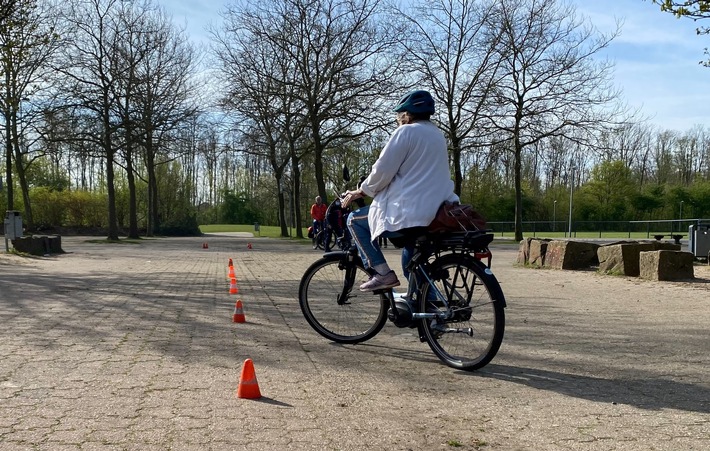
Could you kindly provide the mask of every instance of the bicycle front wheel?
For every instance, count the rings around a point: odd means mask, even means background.
[[[362,342],[375,336],[384,326],[387,320],[388,301],[371,292],[360,292],[357,286],[370,277],[358,259],[348,262],[350,255],[346,253],[326,255],[311,265],[303,275],[299,289],[299,304],[305,318],[311,327],[321,335],[335,342],[352,344]]]
[[[446,364],[455,368],[470,371],[478,369],[489,363],[499,350],[503,338],[505,321],[504,312],[505,301],[501,287],[489,268],[471,257],[460,254],[447,254],[433,261],[431,274],[434,288],[427,281],[422,288],[422,294],[419,304],[420,312],[447,312],[440,299],[436,300],[438,294],[442,295],[449,305],[448,318],[442,319],[422,320],[419,326],[421,336],[425,338],[434,353]]]

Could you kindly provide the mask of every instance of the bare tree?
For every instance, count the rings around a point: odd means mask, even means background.
[[[195,111],[187,99],[190,94],[190,79],[194,67],[192,50],[183,34],[175,29],[167,16],[149,0],[134,2],[123,2],[116,0],[76,0],[66,20],[72,25],[71,43],[64,49],[64,64],[56,69],[63,75],[64,83],[61,93],[64,105],[72,105],[81,114],[92,114],[101,124],[101,133],[85,135],[85,139],[92,141],[101,149],[105,163],[106,187],[108,194],[108,213],[109,239],[118,239],[114,166],[119,163],[125,166],[129,187],[129,236],[138,236],[135,174],[143,173],[137,165],[140,156],[145,161],[149,188],[149,225],[154,225],[157,220],[157,185],[155,167],[161,136]],[[163,158],[161,163],[171,159]]]
[[[284,176],[291,159],[287,142],[287,130],[280,124],[290,124],[294,119],[293,109],[289,106],[295,101],[288,88],[289,66],[293,69],[292,63],[283,49],[273,43],[278,38],[264,38],[269,35],[282,33],[283,27],[268,28],[257,11],[245,8],[242,4],[242,8],[228,8],[225,14],[225,21],[222,31],[213,31],[214,53],[219,63],[220,71],[224,85],[229,87],[223,95],[222,106],[233,115],[235,127],[240,128],[242,135],[242,152],[262,157],[267,160],[275,178],[281,236],[288,236],[286,213],[285,182]]]
[[[136,172],[136,158],[138,143],[137,116],[138,90],[142,80],[139,79],[138,67],[152,48],[146,48],[146,43],[152,47],[146,35],[151,33],[151,24],[148,19],[151,13],[152,5],[142,1],[137,3],[122,3],[117,12],[116,23],[125,34],[125,38],[114,43],[117,47],[108,49],[118,62],[111,66],[115,81],[112,85],[113,95],[116,99],[115,106],[115,113],[121,128],[123,144],[121,148],[122,159],[126,172],[129,193],[128,232],[128,238],[135,239],[139,238],[137,215]]]
[[[414,6],[412,14],[401,13],[410,24],[411,29],[400,35],[400,44],[407,50],[402,63],[408,73],[418,75],[416,82],[428,87],[438,101],[440,124],[448,138],[454,175],[454,191],[460,195],[463,181],[462,154],[477,148],[485,141],[483,120],[489,116],[492,105],[491,93],[500,75],[499,67],[502,60],[497,51],[501,32],[496,25],[498,13],[494,3],[462,0],[437,0],[422,2]]]
[[[27,123],[29,102],[30,98],[37,95],[42,88],[46,86],[45,80],[50,61],[58,47],[60,42],[57,35],[57,14],[54,5],[49,2],[39,2],[32,0],[18,2],[2,2],[0,10],[2,17],[0,24],[0,72],[3,76],[0,82],[1,87],[0,102],[5,125],[7,205],[8,210],[14,209],[13,175],[12,177],[13,160],[21,188],[25,213],[25,221],[30,229],[34,229],[34,224],[29,193],[29,185],[26,175],[27,168],[40,153],[28,158],[28,141],[24,139],[24,129]]]
[[[500,50],[505,77],[495,86],[500,110],[491,120],[502,139],[511,139],[513,144],[516,202],[515,225],[515,240],[522,240],[522,199],[521,168],[523,152],[540,141],[554,136],[564,136],[580,141],[580,131],[591,131],[608,122],[619,112],[612,107],[619,93],[610,86],[612,63],[596,58],[617,34],[603,35],[577,18],[573,6],[549,0],[501,0],[499,4],[502,30]]]
[[[392,75],[397,71],[396,65],[383,58],[394,40],[385,32],[390,30],[379,21],[380,1],[358,0],[288,0],[267,2],[242,1],[226,8],[224,33],[215,33],[216,54],[226,76],[224,84],[231,87],[227,106],[236,111],[248,127],[250,142],[255,143],[254,125],[258,124],[262,134],[271,133],[271,137],[260,146],[253,146],[252,150],[259,149],[270,162],[277,180],[282,235],[286,233],[284,186],[280,178],[288,175],[293,204],[301,203],[301,167],[304,155],[313,160],[310,168],[314,174],[319,195],[327,199],[326,183],[329,178],[325,172],[331,156],[343,148],[342,143],[371,132],[383,126],[382,117],[379,113],[394,82]],[[294,214],[297,223],[301,223],[299,207]],[[261,104],[266,96],[270,99],[265,106]],[[296,232],[301,237],[300,226]]]
[[[638,179],[639,186],[644,186],[651,177],[651,165],[650,161],[652,153],[652,142],[654,133],[653,129],[650,125],[646,124],[643,127],[642,137],[639,144],[640,147],[638,159],[636,161],[635,169]]]
[[[115,83],[123,76],[117,76],[120,71],[119,61],[113,52],[125,39],[125,34],[117,19],[117,12],[121,5],[120,0],[77,0],[71,7],[66,19],[72,32],[67,44],[63,48],[63,62],[55,68],[64,78],[60,94],[64,96],[64,105],[74,105],[77,109],[89,112],[101,125],[100,135],[88,134],[85,138],[95,143],[101,150],[105,165],[105,181],[108,198],[108,240],[118,240],[118,229],[116,203],[114,161],[118,146],[116,133],[121,125],[115,114],[117,103]]]
[[[656,134],[652,157],[652,161],[655,171],[655,182],[659,185],[674,182],[673,172],[673,149],[675,148],[678,138],[678,132],[669,130],[661,131]]]
[[[395,30],[390,23],[381,20],[381,0],[286,0],[257,3],[255,13],[264,30],[281,29],[281,33],[264,33],[263,38],[272,40],[294,63],[292,79],[294,94],[302,104],[308,121],[308,137],[313,146],[315,175],[319,194],[325,199],[329,197],[326,189],[323,159],[328,149],[345,140],[350,140],[369,133],[383,125],[380,115],[376,114],[387,101],[386,96],[391,93],[397,67],[388,56],[394,42],[392,35]]]
[[[10,19],[10,18],[16,7],[18,0],[0,0],[0,24]]]
[[[156,172],[157,166],[171,162],[175,157],[167,157],[162,145],[166,135],[173,133],[184,122],[194,118],[198,111],[196,103],[196,76],[198,60],[195,49],[189,42],[184,30],[175,28],[162,8],[157,8],[145,19],[147,31],[142,34],[142,46],[144,53],[136,68],[138,77],[137,96],[136,124],[139,130],[148,177],[148,217],[147,232],[150,237],[160,226],[161,220],[159,213],[159,186]]]

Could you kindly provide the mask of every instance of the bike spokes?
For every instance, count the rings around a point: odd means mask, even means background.
[[[436,313],[436,318],[424,320],[421,324],[420,330],[432,349],[442,361],[453,367],[470,370],[480,368],[489,362],[496,353],[502,340],[504,319],[502,303],[496,302],[497,297],[502,296],[496,280],[483,272],[483,267],[471,259],[462,259],[455,255],[447,255],[434,262],[437,278],[425,287],[423,295],[429,299],[421,304],[429,312]],[[440,301],[432,301],[431,291],[440,292],[445,298],[446,306]]]
[[[302,279],[299,291],[299,303],[306,320],[318,333],[331,340],[343,343],[356,343],[369,339],[378,333],[385,324],[388,305],[373,293],[364,293],[352,288],[356,281],[366,278],[367,274],[364,269],[353,261],[343,261],[343,256],[331,254],[327,254],[309,267]]]

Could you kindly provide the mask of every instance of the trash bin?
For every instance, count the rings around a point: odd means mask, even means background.
[[[6,216],[4,222],[4,234],[6,240],[14,240],[23,236],[23,225],[22,218],[19,211],[6,211]]]
[[[708,258],[710,253],[710,223],[699,223],[689,226],[689,251],[696,257]]]

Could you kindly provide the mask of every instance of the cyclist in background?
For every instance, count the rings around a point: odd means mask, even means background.
[[[354,200],[367,196],[374,198],[371,205],[357,209],[349,215],[347,223],[365,267],[374,275],[359,287],[363,291],[371,291],[399,286],[400,282],[388,265],[377,242],[379,236],[397,236],[396,231],[407,228],[428,226],[434,218],[439,207],[445,201],[458,202],[459,198],[454,192],[448,162],[447,142],[442,132],[429,118],[435,113],[434,101],[429,91],[417,90],[405,95],[394,108],[398,126],[382,150],[369,175],[356,190],[347,191],[343,203],[344,208]],[[405,267],[412,250],[405,248],[402,255],[402,262]]]
[[[315,202],[311,207],[310,213],[313,220],[313,232],[314,236],[323,229],[327,207],[323,202],[321,196],[317,196],[315,199]]]

